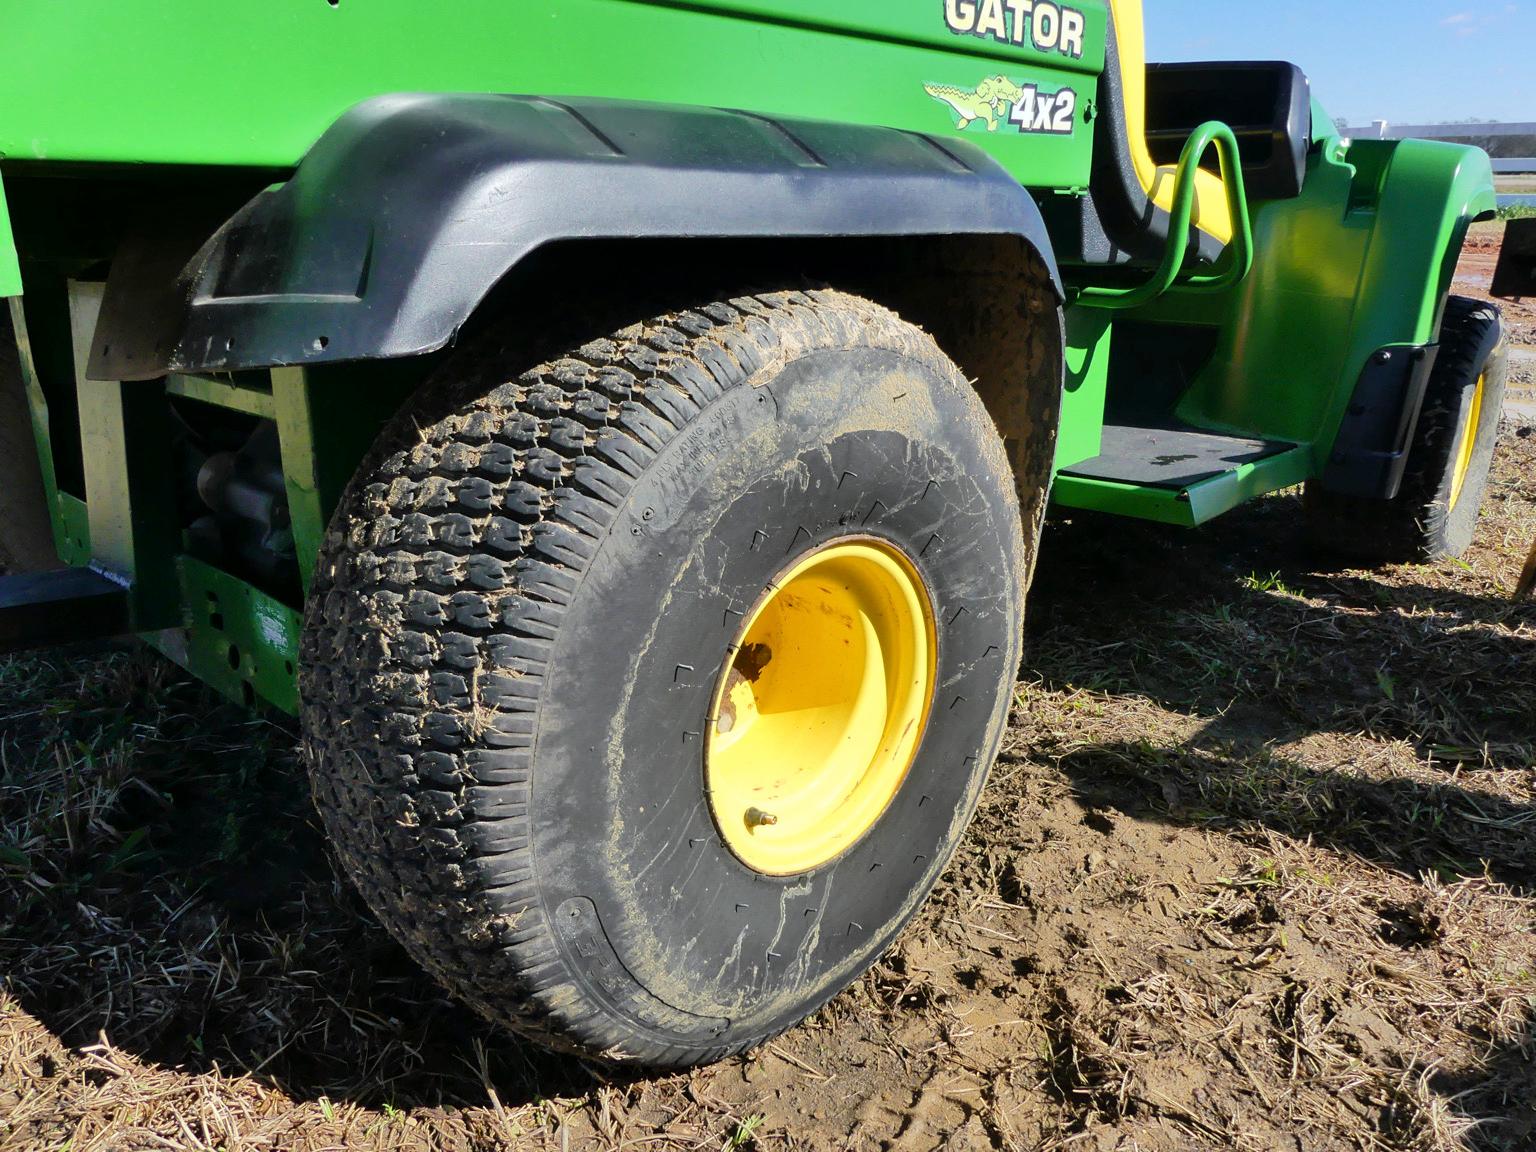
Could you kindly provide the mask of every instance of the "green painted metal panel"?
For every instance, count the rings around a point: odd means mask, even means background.
[[[252,385],[226,377],[216,377],[173,374],[166,378],[165,386],[168,393],[267,419],[275,418],[275,402],[270,387]]]
[[[53,501],[55,544],[61,561],[72,566],[83,566],[89,564],[91,557],[91,545],[89,515],[87,507],[84,501],[68,493],[59,492]]]
[[[1051,498],[1055,507],[1106,513],[1167,524],[1179,527],[1193,527],[1194,523],[1188,503],[1180,500],[1176,491],[1059,474],[1053,484]]]
[[[179,602],[173,563],[178,543],[176,520],[168,419],[163,382],[131,384],[86,379],[84,369],[104,287],[100,282],[70,281],[71,326],[75,337],[75,363],[92,565],[130,585],[130,613],[136,630],[165,627],[177,619]]]
[[[64,19],[49,5],[10,5],[4,17],[8,67],[0,71],[0,156],[6,163],[27,160],[291,166],[343,110],[366,97],[397,91],[476,91],[598,96],[733,107],[768,113],[901,127],[943,135],[957,131],[958,116],[924,87],[942,84],[970,92],[990,76],[1076,94],[1070,135],[1024,134],[1005,119],[991,132],[981,119],[964,129],[1027,183],[1044,187],[1082,186],[1088,177],[1091,137],[1087,116],[1104,62],[1105,0],[1079,0],[1084,23],[1082,56],[950,31],[945,4],[850,0],[833,5],[800,0],[734,0],[676,5],[617,0],[465,0],[448,7],[411,0],[284,0],[227,0],[218,4],[163,0],[80,0]]]
[[[1253,463],[1243,465],[1233,471],[1191,487],[1185,494],[1189,504],[1193,521],[1197,525],[1206,523],[1262,495],[1298,485],[1308,479],[1312,471],[1311,455],[1306,447],[1299,447]]]
[[[0,179],[0,297],[13,297],[21,294],[22,286],[19,263],[6,202],[3,179]]]
[[[307,593],[326,526],[343,491],[388,420],[440,359],[440,355],[412,360],[321,367],[274,369],[270,377],[293,534],[303,588]]]
[[[180,594],[184,607],[181,626],[145,634],[144,639],[199,678],[236,701],[249,704],[258,696],[291,715],[298,712],[296,673],[302,613],[245,582],[190,556],[181,556],[177,563]]]
[[[341,489],[323,470],[318,431],[315,426],[310,381],[302,368],[285,368],[272,371],[273,392],[291,526],[302,586],[307,596],[330,513]]]
[[[1257,497],[1302,483],[1311,472],[1310,453],[1303,446],[1259,460],[1180,490],[1066,475],[1057,476],[1051,495],[1057,506],[1108,513],[1184,527],[1198,527]]]
[[[1107,310],[1081,307],[1068,307],[1066,313],[1065,388],[1063,393],[1055,462],[1058,469],[1096,457],[1101,451],[1112,330],[1111,315]]]
[[[80,509],[73,525],[58,486],[55,461],[50,437],[49,404],[37,375],[26,312],[21,298],[13,297],[9,301],[9,309],[18,355],[18,360],[39,462],[45,497],[48,503],[56,553],[67,564],[83,564],[89,555],[89,537],[82,502],[75,500]]]

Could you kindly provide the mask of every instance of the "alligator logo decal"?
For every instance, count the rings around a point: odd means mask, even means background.
[[[995,132],[1007,106],[1017,103],[1022,95],[1022,87],[1002,76],[995,76],[982,81],[973,92],[947,85],[925,84],[925,91],[935,99],[948,105],[959,117],[958,129],[963,130],[978,120],[986,120],[988,131]]]
[[[1071,135],[1075,132],[1076,92],[1068,87],[1055,92],[1043,92],[1034,84],[1021,84],[999,75],[985,79],[973,90],[940,84],[926,84],[923,89],[934,99],[946,105],[958,118],[957,129],[963,131],[978,122],[985,122],[988,132],[997,132],[1000,122],[1006,121],[1025,134]]]

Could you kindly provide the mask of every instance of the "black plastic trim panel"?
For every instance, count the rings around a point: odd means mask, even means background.
[[[639,238],[771,238],[995,235],[1021,237],[1043,258],[1061,295],[1050,239],[1033,198],[999,164],[969,142],[877,127],[771,119],[743,112],[588,99],[555,100],[529,96],[400,94],[374,98],[347,111],[315,144],[286,184],[258,195],[206,242],[186,266],[160,315],[115,323],[144,287],[131,269],[110,278],[88,372],[97,379],[144,379],[170,371],[199,372],[408,356],[445,347],[490,289],[536,248],[561,240]]]
[[[1386,347],[1371,355],[1357,382],[1323,474],[1323,486],[1329,491],[1354,497],[1393,499],[1399,492],[1425,391],[1439,351],[1439,345]]]

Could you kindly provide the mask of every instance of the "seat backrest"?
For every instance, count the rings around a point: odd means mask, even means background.
[[[1166,212],[1171,210],[1175,189],[1175,165],[1157,165],[1148,146],[1147,129],[1147,68],[1142,0],[1109,0],[1118,58],[1120,97],[1126,144],[1135,178],[1148,200]],[[1196,202],[1193,220],[1199,229],[1224,244],[1232,239],[1234,226],[1221,177],[1202,169],[1197,179]]]
[[[1291,199],[1303,193],[1313,139],[1313,112],[1309,80],[1298,66],[1283,61],[1218,61],[1150,65],[1147,71],[1146,138],[1153,160],[1160,164],[1175,164],[1187,139],[1200,124],[1213,119],[1225,123],[1235,134],[1241,156],[1246,196],[1252,201]]]

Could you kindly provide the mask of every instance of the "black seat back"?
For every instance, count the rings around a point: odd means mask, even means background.
[[[1149,150],[1158,165],[1176,163],[1185,142],[1199,125],[1210,120],[1223,121],[1235,131],[1239,144],[1247,194],[1251,200],[1289,199],[1301,195],[1312,129],[1310,84],[1299,67],[1284,62],[1200,62],[1148,65],[1146,127]]]

